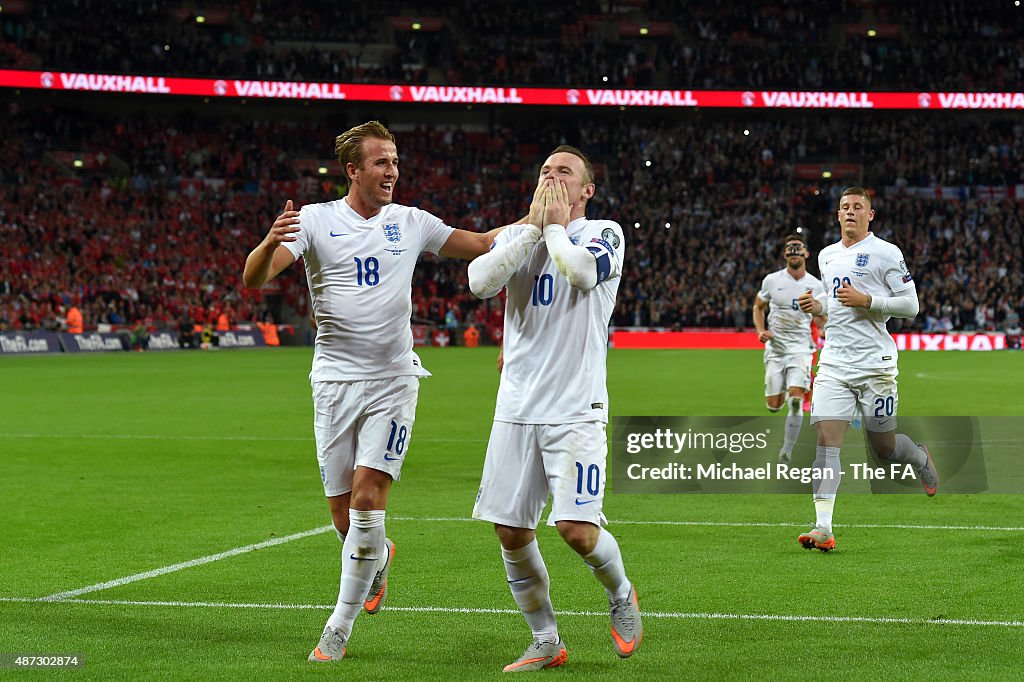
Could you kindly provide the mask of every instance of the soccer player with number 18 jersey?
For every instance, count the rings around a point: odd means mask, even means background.
[[[371,120],[336,137],[335,152],[349,182],[349,193],[340,200],[308,205],[295,212],[290,199],[261,244],[246,259],[243,280],[247,287],[260,287],[302,256],[304,262],[317,330],[310,378],[314,405],[314,433],[321,479],[334,525],[342,545],[340,588],[336,606],[308,660],[317,664],[342,660],[356,617],[362,609],[373,615],[381,609],[387,594],[388,575],[395,553],[395,544],[384,535],[385,507],[392,482],[398,479],[409,450],[417,403],[419,378],[429,376],[414,352],[410,322],[412,277],[419,254],[425,250],[447,257],[470,259],[489,251],[497,230],[484,234],[455,229],[423,210],[391,203],[400,163],[393,135],[381,123]]]

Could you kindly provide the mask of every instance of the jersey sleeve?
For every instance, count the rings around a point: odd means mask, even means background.
[[[771,297],[770,290],[770,275],[766,275],[762,281],[760,289],[757,295],[759,299],[765,302],[770,302]]]
[[[523,231],[524,225],[518,224],[514,224],[507,227],[496,235],[491,245],[490,250],[493,250],[499,246],[505,245],[511,241]]]
[[[292,253],[296,260],[301,257],[308,250],[314,233],[317,226],[316,213],[311,206],[307,205],[300,208],[299,215],[299,224],[300,230],[294,234],[296,241],[292,242],[283,242],[282,245]]]
[[[597,283],[618,278],[621,274],[625,248],[624,235],[620,226],[615,221],[597,220],[591,223],[583,233],[581,245],[594,255],[597,265]]]
[[[420,209],[415,209],[416,224],[420,227],[422,240],[421,251],[429,251],[437,255],[456,228],[447,225],[442,220],[431,214]]]
[[[893,246],[891,251],[883,261],[885,269],[883,273],[883,278],[893,293],[899,293],[915,287],[914,281],[901,251],[898,247]]]

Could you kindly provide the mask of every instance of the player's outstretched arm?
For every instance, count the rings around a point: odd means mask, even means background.
[[[287,248],[279,248],[283,243],[296,241],[295,233],[300,232],[298,212],[293,210],[293,203],[288,199],[283,212],[275,221],[263,241],[247,256],[243,273],[243,286],[258,289],[295,261],[295,257]]]
[[[490,251],[495,238],[504,230],[513,225],[529,223],[529,216],[524,216],[513,223],[492,229],[485,233],[478,233],[456,229],[450,236],[438,253],[443,257],[458,258],[466,260],[472,260]]]

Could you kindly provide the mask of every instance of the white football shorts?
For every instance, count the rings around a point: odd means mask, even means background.
[[[842,369],[832,366],[820,365],[816,376],[811,405],[810,423],[828,420],[850,421],[859,414],[862,418],[865,429],[874,432],[888,432],[896,429],[898,402],[897,378],[898,370],[876,369],[872,370]]]
[[[599,422],[584,422],[561,425],[523,424],[494,421],[489,439],[481,482],[473,512],[473,518],[517,528],[536,529],[549,496],[552,500],[552,509],[547,522],[549,526],[563,520],[590,522],[599,526],[607,522],[602,512],[605,487],[607,448],[606,424]]]
[[[326,497],[331,497],[351,492],[355,467],[362,466],[386,472],[396,481],[400,478],[401,469],[409,448],[417,403],[419,380],[412,375],[376,380],[344,381],[319,381],[312,384],[314,411],[314,429],[319,467]]]
[[[810,378],[812,354],[794,354],[796,355],[773,356],[764,359],[765,373],[765,396],[774,396],[788,392],[788,387],[801,387],[806,391],[810,389]]]

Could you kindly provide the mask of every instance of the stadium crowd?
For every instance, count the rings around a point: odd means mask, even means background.
[[[0,68],[39,68],[53,70],[357,82],[431,82],[436,84],[701,88],[737,88],[1009,91],[1024,89],[1024,52],[1019,31],[1021,9],[1011,2],[983,3],[955,0],[939,3],[868,2],[817,0],[763,0],[759,3],[668,1],[570,0],[558,3],[530,0],[514,3],[419,3],[416,16],[409,16],[407,4],[391,0],[360,4],[325,2],[273,3],[250,0],[202,3],[202,12],[190,3],[173,4],[130,0],[71,0],[61,3],[13,3],[0,14]]]
[[[647,124],[618,116],[578,123],[579,139],[564,140],[558,123],[505,125],[483,130],[421,126],[397,131],[403,171],[395,199],[421,207],[460,227],[483,230],[524,216],[539,161],[549,149],[564,141],[578,144],[598,162],[598,189],[591,214],[617,220],[627,232],[627,262],[613,323],[618,326],[749,327],[751,303],[764,274],[781,267],[780,238],[801,225],[814,252],[838,238],[833,213],[838,188],[861,183],[877,190],[875,231],[902,246],[915,275],[923,307],[912,328],[1013,329],[1024,310],[1024,202],[979,195],[979,188],[1024,184],[1024,125],[1012,117],[891,115],[863,121],[853,116],[731,120],[721,116]],[[270,312],[265,295],[279,293],[298,317],[308,314],[304,275],[299,268],[288,269],[269,293],[244,290],[240,282],[241,262],[289,197],[301,204],[343,195],[338,168],[321,176],[295,160],[326,157],[335,133],[320,124],[252,118],[200,118],[194,115],[96,114],[57,108],[23,112],[12,102],[0,127],[6,143],[0,153],[0,182],[9,189],[0,208],[0,329],[58,327],[68,306],[78,305],[88,329],[100,323],[175,328],[183,322],[210,323],[225,311],[233,322],[262,321]],[[495,338],[501,323],[500,301],[478,302],[468,291],[464,263],[425,256],[414,283],[414,319],[450,329],[471,322]],[[855,180],[801,180],[793,172],[800,163],[862,164]],[[968,187],[949,197],[923,196],[916,188]],[[90,160],[79,170],[65,163],[67,149]]]

